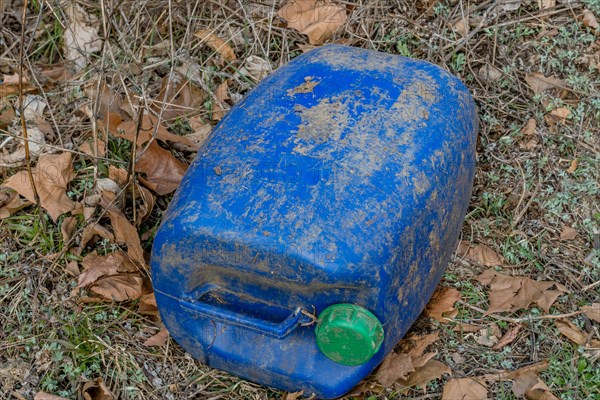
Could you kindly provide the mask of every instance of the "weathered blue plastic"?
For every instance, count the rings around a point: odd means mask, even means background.
[[[423,61],[331,44],[306,53],[270,75],[229,112],[213,132],[185,176],[156,235],[152,255],[152,273],[157,302],[163,321],[176,341],[201,362],[261,384],[324,398],[342,396],[373,370],[401,339],[427,303],[455,248],[471,192],[474,173],[477,116],[471,95],[459,80],[438,67]],[[359,366],[342,366],[322,355],[315,342],[315,324],[307,314],[317,314],[336,303],[354,303],[371,311],[382,322],[386,339],[374,358]]]

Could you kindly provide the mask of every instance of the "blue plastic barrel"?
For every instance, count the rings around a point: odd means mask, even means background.
[[[456,77],[428,62],[338,45],[328,45],[301,55],[265,79],[224,117],[198,155],[175,194],[154,241],[151,266],[156,298],[162,319],[173,337],[190,355],[211,366],[268,386],[330,399],[344,394],[370,373],[392,350],[419,315],[440,280],[456,244],[472,190],[478,121],[472,96]]]

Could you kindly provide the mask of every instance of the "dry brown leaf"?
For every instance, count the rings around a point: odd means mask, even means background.
[[[285,400],[296,400],[300,398],[304,393],[304,391],[299,391],[297,392],[287,393],[285,397]]]
[[[239,73],[246,76],[250,77],[254,82],[259,82],[267,76],[272,70],[271,64],[266,60],[260,57],[252,55],[246,59],[242,68],[240,69]]]
[[[492,348],[492,350],[500,350],[509,344],[513,342],[517,338],[522,326],[521,324],[513,324],[507,331],[500,339]]]
[[[206,142],[212,130],[212,125],[206,123],[198,117],[193,117],[188,120],[193,133],[184,136],[193,144],[191,146],[178,143],[174,143],[173,145],[176,149],[186,151],[191,151],[195,152],[199,150]]]
[[[47,150],[45,135],[38,127],[32,127],[27,129],[29,144],[29,150],[32,158],[35,158]],[[10,154],[0,154],[0,167],[15,168],[20,167],[25,165],[25,149],[23,144]],[[17,132],[13,132],[17,136],[22,135],[21,130]]]
[[[572,174],[575,172],[578,166],[578,159],[573,159],[569,167],[566,171],[567,173]]]
[[[600,25],[597,20],[595,15],[590,10],[586,9],[584,9],[583,14],[583,22],[584,26],[588,27],[591,29],[596,30],[600,30]]]
[[[556,6],[556,0],[538,0],[538,4],[541,11],[542,10],[552,8]]]
[[[347,18],[347,12],[345,6],[337,4],[330,0],[290,0],[283,5],[278,12],[278,16],[286,20],[288,28],[294,29],[308,36],[310,45],[321,45],[331,38],[336,30],[346,22]]]
[[[70,240],[75,230],[77,223],[77,218],[70,216],[71,217],[67,217],[62,221],[61,226],[61,231],[63,242],[65,245]]]
[[[567,85],[566,81],[561,79],[555,78],[554,76],[546,77],[540,72],[534,72],[525,76],[525,80],[532,90],[536,93],[540,93],[550,89],[558,88],[562,88]]]
[[[143,114],[137,138],[137,144],[140,146],[152,139],[154,136],[163,142],[168,142],[179,143],[190,146],[194,146],[192,142],[184,136],[179,136],[168,131],[159,121],[157,117],[146,114]],[[120,123],[115,131],[110,131],[114,136],[123,138],[131,142],[136,141],[136,121],[131,120]]]
[[[71,211],[75,208],[76,203],[67,197],[66,191],[67,185],[75,176],[74,169],[72,163],[72,157],[70,153],[66,152],[56,155],[41,155],[37,165],[32,171],[33,178],[40,200],[41,205],[48,213],[55,222],[61,214]],[[33,203],[35,199],[32,187],[28,175],[26,171],[20,171],[7,180],[4,185],[12,188],[28,200]]]
[[[384,387],[390,387],[393,383],[399,379],[407,379],[409,374],[415,371],[412,362],[412,357],[407,354],[399,354],[392,351],[384,360],[375,373],[375,379]]]
[[[469,32],[469,19],[467,15],[459,20],[453,25],[453,29],[457,32],[463,37],[467,36]]]
[[[451,374],[451,369],[447,365],[435,360],[430,360],[421,367],[415,368],[415,371],[410,375],[406,381],[400,380],[400,382],[403,386],[408,387],[419,386],[417,387],[425,388],[426,384],[433,380],[440,379],[443,374]]]
[[[454,309],[454,305],[460,298],[460,292],[453,288],[439,287],[434,293],[425,310],[426,315],[442,323],[447,323],[458,314],[458,310]]]
[[[176,158],[168,151],[161,147],[154,141],[139,158],[136,163],[135,168],[136,172],[140,172],[146,174],[145,178],[140,177],[140,182],[159,195],[165,195],[170,193],[177,189],[185,173],[187,166]]]
[[[533,372],[529,372],[520,375],[514,380],[512,388],[514,394],[518,397],[525,395],[526,398],[532,400],[559,400],[556,396],[553,395],[545,383]]]
[[[95,156],[94,152],[96,151],[93,144],[93,138],[79,146],[79,151],[83,153],[93,157]],[[96,138],[97,156],[100,157],[106,157],[106,142],[100,138]]]
[[[143,280],[138,274],[120,274],[118,275],[112,275],[101,278],[89,289],[104,298],[115,301],[126,301],[139,299],[142,295]]]
[[[179,74],[177,73],[169,83],[168,75],[163,78],[161,85],[161,90],[156,99],[151,104],[151,109],[160,114],[163,121],[173,121],[179,117],[189,114],[197,110],[203,104],[206,99],[206,93]]]
[[[137,272],[138,268],[131,262],[126,254],[122,250],[104,255],[99,255],[96,253],[92,253],[88,255],[83,259],[82,264],[85,270],[79,277],[77,288],[82,288],[93,284],[102,277],[114,275],[127,272]]]
[[[545,116],[545,120],[549,125],[553,125],[558,122],[564,125],[567,119],[571,114],[571,112],[568,108],[564,107],[560,107],[551,111],[549,114]]]
[[[224,40],[219,37],[211,31],[202,29],[197,32],[193,35],[201,39],[202,43],[206,44],[221,55],[223,59],[231,63],[236,61],[237,57],[231,46]]]
[[[145,266],[144,254],[143,250],[137,229],[133,226],[122,212],[114,207],[108,207],[108,213],[115,236],[115,242],[118,244],[123,244],[127,245],[127,253],[132,260],[142,266]]]
[[[220,121],[225,115],[229,108],[225,101],[229,99],[228,90],[228,80],[225,80],[217,87],[215,95],[215,101],[213,102],[212,117],[213,121]]]
[[[483,327],[482,325],[478,325],[465,323],[460,323],[453,328],[453,331],[466,333],[479,332]]]
[[[534,118],[530,118],[527,122],[526,124],[521,131],[524,134],[529,136],[535,134],[537,123],[535,119]]]
[[[409,355],[414,358],[422,355],[428,346],[435,342],[439,339],[439,332],[435,332],[433,333],[419,336],[412,334],[408,336],[400,342],[400,346],[403,352]]]
[[[68,399],[63,397],[50,394],[49,394],[45,392],[40,392],[36,393],[33,399],[34,400],[68,400]]]
[[[86,67],[88,63],[90,54],[101,50],[102,46],[102,41],[98,34],[98,22],[94,14],[86,11],[76,3],[69,3],[65,8],[65,12],[67,16],[68,24],[63,33],[63,40],[65,49],[66,59],[73,62],[75,67],[76,71],[80,71]]]
[[[65,267],[65,271],[70,275],[77,278],[80,274],[80,271],[78,265],[76,261],[71,261],[67,263]]]
[[[590,306],[584,306],[581,308],[583,312],[587,315],[587,317],[595,321],[600,323],[600,303],[594,303]]]
[[[158,310],[156,302],[155,294],[152,292],[143,295],[140,299],[138,310],[139,313],[143,314],[152,315],[158,315]]]
[[[99,236],[108,240],[113,243],[115,242],[114,234],[104,227],[98,223],[94,222],[85,226],[82,233],[82,237],[80,247],[83,248],[87,245],[94,236]]]
[[[480,330],[474,337],[474,338],[477,343],[486,347],[491,347],[495,346],[498,342],[501,335],[501,331],[497,324],[492,323],[491,325]]]
[[[452,379],[443,387],[442,400],[488,400],[487,386],[483,380],[471,378],[464,378],[460,379]]]
[[[566,241],[575,239],[577,235],[577,231],[571,227],[569,226],[565,226],[561,232],[560,235],[560,240],[562,241]]]
[[[136,226],[140,226],[150,215],[155,205],[156,201],[156,197],[147,189],[135,183],[135,196],[138,203],[137,214]]]
[[[144,346],[151,347],[160,347],[165,345],[166,344],[169,337],[169,333],[165,327],[163,327],[160,331],[146,340],[143,344]]]
[[[493,250],[489,247],[483,244],[478,244],[474,247],[470,247],[469,243],[462,240],[459,244],[457,251],[457,256],[462,257],[476,263],[489,267],[503,265],[505,261],[504,257]]]
[[[16,114],[12,105],[10,101],[6,98],[0,96],[0,129],[4,129],[8,126],[12,124],[16,118]]]
[[[531,373],[538,374],[548,368],[549,364],[549,360],[545,360],[540,362],[532,364],[526,366],[513,371],[501,371],[497,373],[485,375],[481,378],[487,381],[495,381],[514,380],[523,375]]]
[[[574,343],[580,346],[585,346],[588,340],[588,336],[582,330],[569,320],[563,319],[559,319],[554,321],[556,326],[560,333],[561,333]]]
[[[484,272],[474,279],[485,285],[490,285],[490,292],[489,296],[490,304],[489,309],[485,312],[484,316],[496,312],[511,311],[515,311],[519,309],[527,309],[533,305],[537,305],[547,313],[550,307],[556,300],[560,296],[566,291],[563,288],[552,281],[535,281],[527,277],[512,277],[501,274],[492,269]],[[556,286],[558,290],[550,290],[551,286]]]
[[[82,393],[84,400],[114,400],[115,398],[101,378],[97,378],[93,381],[90,381],[85,383],[82,388]]]
[[[29,201],[22,198],[17,192],[10,188],[0,186],[0,219],[7,218],[16,212],[34,203]]]

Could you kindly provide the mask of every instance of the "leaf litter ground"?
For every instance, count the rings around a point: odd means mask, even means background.
[[[374,374],[355,388],[348,397],[364,399],[428,398],[457,399],[586,399],[600,397],[599,349],[600,295],[600,48],[597,1],[488,2],[428,1],[208,1],[185,3],[111,1],[99,3],[29,4],[22,21],[24,1],[1,2],[0,44],[0,325],[0,393],[2,398],[167,399],[210,398],[241,399],[300,398],[302,393],[281,393],[205,367],[183,352],[169,337],[159,321],[146,262],[154,232],[184,172],[216,122],[262,78],[301,53],[326,42],[340,43],[428,60],[457,74],[475,94],[481,117],[476,184],[460,243],[442,284],[411,331]],[[22,92],[32,168],[28,174],[18,99]],[[21,77],[19,49],[25,49]]]

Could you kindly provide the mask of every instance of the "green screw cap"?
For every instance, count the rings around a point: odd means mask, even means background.
[[[319,348],[328,358],[342,365],[353,366],[363,364],[372,358],[378,351],[384,339],[384,331],[382,325],[375,315],[362,307],[351,304],[336,304],[328,307],[320,314],[316,328],[316,341]]]

